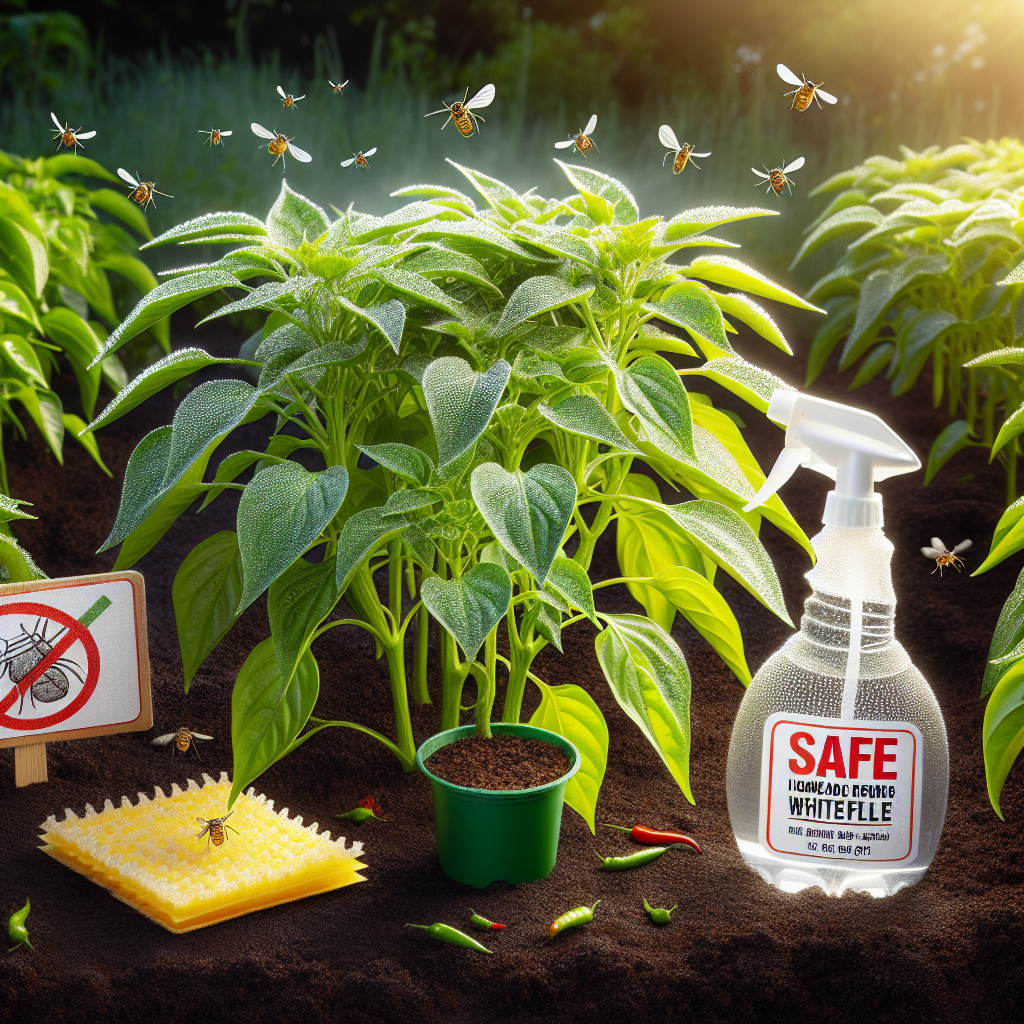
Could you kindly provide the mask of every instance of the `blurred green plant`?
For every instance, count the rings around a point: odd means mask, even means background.
[[[502,721],[519,722],[527,683],[537,685],[542,699],[533,719],[577,742],[585,762],[566,799],[591,825],[608,751],[607,727],[592,697],[577,685],[549,686],[532,671],[536,657],[549,643],[561,651],[563,630],[587,620],[597,628],[596,652],[612,694],[654,747],[688,799],[690,676],[669,630],[678,611],[707,639],[745,686],[750,679],[737,620],[713,584],[719,566],[788,623],[778,577],[757,536],[763,515],[812,553],[805,535],[776,497],[755,514],[740,511],[765,479],[732,418],[683,384],[709,378],[763,411],[781,380],[742,359],[728,340],[737,320],[788,353],[786,339],[751,294],[809,309],[815,308],[728,255],[698,255],[684,266],[667,262],[682,250],[736,248],[708,231],[774,210],[706,207],[644,220],[625,185],[593,169],[559,164],[576,192],[552,201],[457,165],[487,205],[449,186],[416,185],[397,192],[409,204],[383,218],[337,209],[337,220],[285,185],[265,221],[240,213],[209,214],[164,233],[151,244],[236,242],[242,246],[211,264],[182,268],[142,300],[106,341],[104,356],[176,308],[229,287],[245,292],[213,315],[262,309],[267,321],[235,359],[217,359],[195,348],[176,351],[131,382],[89,427],[95,430],[195,370],[220,364],[249,366],[256,382],[217,380],[200,385],[183,400],[171,424],[146,435],[129,459],[118,517],[104,549],[122,544],[116,567],[133,565],[198,497],[206,505],[228,489],[239,490],[237,530],[217,533],[192,550],[177,574],[173,592],[186,685],[248,605],[266,591],[272,636],[255,647],[239,673],[233,696],[234,796],[273,763],[325,727],[352,727],[379,740],[411,771],[415,757],[407,684],[406,633],[416,623],[412,676],[413,699],[428,703],[429,618],[438,623],[442,729],[458,725],[461,710],[474,710],[479,734],[488,735],[501,665],[507,673]],[[339,625],[366,629],[390,665],[395,739],[359,723],[312,718],[320,684],[313,642]],[[276,416],[268,446],[227,456],[209,482],[203,478],[214,450],[238,425]],[[596,543],[615,522],[621,576],[592,585],[588,575]],[[648,615],[605,614],[595,609],[594,590],[624,582]],[[663,503],[654,477],[636,471],[640,465],[695,497],[676,506]],[[660,352],[700,362],[679,371]],[[475,701],[463,706],[463,686],[476,682]],[[498,633],[504,622],[509,656],[498,653]],[[350,610],[333,617],[342,597]]]
[[[936,146],[918,154],[902,146],[903,161],[876,156],[821,183],[811,195],[836,193],[828,206],[806,230],[806,237],[791,266],[840,238],[846,247],[836,265],[813,285],[806,297],[825,306],[830,316],[814,336],[808,359],[807,385],[815,379],[842,341],[838,367],[843,371],[860,364],[849,388],[862,386],[884,371],[895,397],[911,391],[930,360],[933,404],[944,403],[952,422],[933,442],[926,467],[926,484],[959,451],[973,444],[990,446],[1007,467],[1007,501],[1017,496],[1017,432],[999,426],[1022,401],[1020,380],[981,357],[1024,339],[1024,296],[1002,280],[1024,253],[1024,145],[1012,138],[984,143],[971,140],[943,150]]]
[[[0,13],[0,84],[8,90],[20,90],[33,98],[41,94],[51,94],[72,81],[81,80],[93,62],[88,34],[82,21],[78,16],[66,11],[26,12],[24,0],[6,0],[4,7],[16,9],[19,13]]]
[[[37,428],[57,460],[62,463],[65,434],[74,435],[108,476],[94,435],[80,433],[93,416],[102,381],[117,392],[129,378],[118,355],[96,361],[109,330],[117,324],[128,300],[157,286],[156,278],[137,255],[137,245],[125,226],[144,238],[152,238],[144,213],[118,190],[88,187],[88,179],[118,180],[97,162],[69,153],[30,161],[0,151],[0,492],[0,566],[7,581],[39,578],[43,574],[11,535],[9,520],[27,517],[11,499],[3,448],[4,429],[26,437],[25,416]],[[66,411],[59,395],[52,389],[52,379],[66,364],[72,369],[78,383],[79,412]],[[151,325],[149,346],[145,341],[134,349],[135,362],[151,357],[154,346],[169,352],[169,325],[165,322]],[[99,212],[111,215],[119,224],[100,221]],[[115,285],[108,274],[124,282]]]

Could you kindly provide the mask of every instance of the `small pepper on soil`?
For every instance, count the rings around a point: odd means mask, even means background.
[[[477,914],[471,908],[471,924],[476,928],[482,930],[501,930],[505,929],[506,925],[499,923],[492,922],[482,916]]]
[[[662,845],[680,844],[687,845],[698,853],[702,852],[699,846],[692,838],[676,832],[656,830],[640,825],[636,825],[631,828],[605,823],[604,826],[628,833],[633,841],[647,845],[657,844]]]
[[[452,927],[442,923],[436,923],[429,926],[406,924],[405,926],[427,930],[430,937],[436,940],[450,945],[473,949],[488,954],[493,952],[485,947],[472,937]]]
[[[644,897],[643,902],[644,910],[648,913],[652,921],[655,925],[662,926],[670,924],[671,914],[678,906],[678,904],[669,909],[659,908],[652,907]]]
[[[642,866],[658,858],[674,847],[668,846],[654,846],[628,855],[603,857],[599,854],[595,854],[601,862],[604,870],[611,871],[627,870]]]
[[[7,951],[12,952],[26,944],[30,949],[34,949],[30,941],[25,921],[31,909],[30,899],[27,899],[24,907],[10,915],[8,929],[9,940],[17,944]]]
[[[601,901],[597,900],[591,907],[581,906],[573,909],[559,916],[548,928],[549,938],[553,939],[562,931],[589,923],[593,920],[596,907]]]
[[[359,823],[372,818],[376,820],[387,820],[384,816],[381,808],[372,795],[360,801],[356,808],[343,814],[339,814],[334,817],[341,819]]]

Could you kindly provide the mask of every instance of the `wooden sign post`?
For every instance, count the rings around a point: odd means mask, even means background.
[[[149,729],[153,725],[143,577],[135,571],[0,585],[0,747],[14,747],[16,786],[47,781],[46,742]]]

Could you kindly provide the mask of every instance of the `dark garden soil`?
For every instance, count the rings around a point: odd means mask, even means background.
[[[171,602],[173,573],[195,541],[234,524],[231,497],[222,497],[199,518],[188,513],[137,567],[146,577],[156,729],[164,733],[184,723],[214,736],[196,761],[150,745],[151,732],[49,745],[49,783],[15,790],[12,751],[0,750],[0,913],[5,916],[31,896],[30,934],[36,950],[0,955],[0,1018],[19,1022],[94,1021],[585,1022],[1018,1022],[1024,1011],[1022,896],[1022,769],[1012,772],[1003,799],[1005,825],[988,806],[980,744],[983,710],[978,693],[991,631],[1020,566],[1020,557],[980,578],[948,571],[941,579],[917,550],[935,534],[950,543],[973,538],[967,569],[979,565],[1004,504],[1002,475],[976,450],[962,453],[928,490],[920,473],[883,484],[887,534],[896,546],[897,634],[935,690],[949,733],[951,769],[948,815],[937,855],[923,883],[881,901],[859,893],[831,899],[815,889],[790,896],[768,886],[742,863],[730,829],[725,796],[726,748],[743,690],[708,646],[680,619],[674,628],[693,675],[691,778],[697,805],[689,806],[643,737],[614,703],[595,659],[591,626],[566,631],[564,657],[548,647],[534,667],[548,683],[582,683],[602,707],[611,734],[610,759],[596,820],[680,829],[696,838],[705,854],[664,857],[637,871],[603,874],[595,857],[633,850],[627,837],[601,828],[596,839],[573,810],[564,813],[558,866],[542,883],[474,891],[445,878],[435,855],[429,782],[418,774],[403,774],[380,744],[351,730],[326,731],[269,771],[256,784],[280,806],[337,832],[334,816],[372,792],[389,819],[345,826],[344,835],[364,841],[367,882],[182,936],[173,936],[38,850],[38,827],[48,815],[162,787],[231,768],[229,694],[247,652],[269,633],[264,602],[254,605],[198,674],[186,700]],[[33,501],[40,520],[17,525],[17,534],[51,576],[108,571],[114,554],[94,555],[114,520],[125,462],[136,439],[172,415],[172,396],[161,396],[101,433],[99,444],[116,478],[108,482],[71,440],[62,470],[37,441],[7,441],[14,494]],[[319,640],[321,718],[356,720],[390,732],[388,680],[363,632],[338,629]],[[924,389],[895,403],[878,380],[852,399],[877,411],[922,454],[944,421],[930,409]],[[721,573],[719,583],[739,618],[751,667],[759,666],[791,631]],[[436,944],[404,923],[468,925],[470,908],[509,927],[489,936],[493,957]],[[805,555],[767,524],[761,534],[777,566],[794,620],[807,594]],[[803,471],[782,495],[809,535],[817,531],[829,481]],[[783,441],[780,430],[717,390],[714,399],[744,416],[748,441],[764,467],[770,465]],[[563,911],[601,899],[593,924],[548,941],[546,926]],[[741,350],[798,384],[803,364],[741,337]],[[238,339],[184,330],[178,343],[210,345],[226,356]],[[644,896],[655,906],[679,905],[669,927],[653,928],[641,907]],[[604,611],[636,611],[623,587],[598,594]],[[436,730],[436,705],[413,709],[418,740]],[[610,537],[594,560],[597,576],[617,575]],[[844,401],[846,381],[826,374],[815,393]],[[807,336],[810,320],[793,317],[792,334]],[[246,448],[259,443],[258,424],[247,428]]]
[[[460,739],[439,749],[426,760],[426,767],[436,776],[455,785],[490,790],[521,790],[544,785],[558,779],[570,769],[570,761],[561,750],[540,740],[511,736],[495,735],[488,739],[474,736]]]

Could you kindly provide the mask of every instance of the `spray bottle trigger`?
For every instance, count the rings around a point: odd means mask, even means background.
[[[787,442],[787,446],[782,449],[774,465],[764,483],[753,498],[743,508],[743,512],[750,512],[765,502],[783,486],[792,476],[799,467],[808,463],[812,455],[811,449],[803,446],[796,446],[790,447]]]

